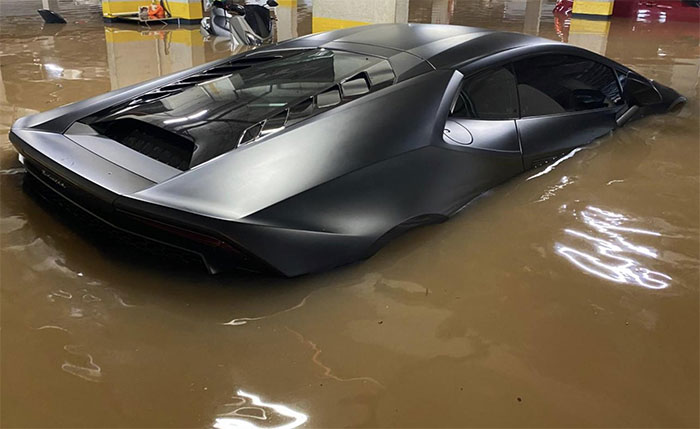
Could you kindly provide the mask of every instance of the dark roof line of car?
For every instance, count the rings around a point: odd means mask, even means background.
[[[407,53],[419,58],[436,68],[455,66],[463,62],[463,57],[455,54],[462,49],[475,48],[475,57],[504,51],[527,45],[548,43],[557,44],[556,42],[534,36],[517,33],[498,31],[475,27],[466,27],[438,24],[382,24],[370,26],[362,26],[339,30],[328,33],[313,34],[278,46],[302,46],[311,43],[316,46],[320,43],[331,46],[338,43]],[[385,41],[377,44],[376,38],[381,34]],[[393,37],[386,37],[387,32]]]

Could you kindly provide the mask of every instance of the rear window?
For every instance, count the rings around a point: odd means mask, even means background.
[[[193,152],[177,159],[177,168],[184,169],[197,165],[225,152],[264,136],[349,100],[393,83],[394,74],[385,59],[354,53],[322,49],[264,52],[232,60],[145,94],[122,105],[80,120],[103,134],[132,148],[154,158],[150,151],[139,150],[153,143],[160,148],[159,140],[151,138],[151,134],[164,130],[188,143]],[[119,131],[127,122],[130,129],[139,128],[138,142],[127,139]]]
[[[452,112],[452,117],[496,120],[501,119],[510,119],[518,117],[518,102],[515,77],[508,67],[500,67],[485,71],[465,79],[462,88]]]
[[[232,120],[251,123],[267,118],[276,113],[324,91],[338,82],[378,63],[382,59],[356,54],[320,49],[303,52],[287,58],[271,61],[245,69],[212,81],[202,83],[183,92],[163,99],[163,114],[177,118],[190,116],[201,110],[203,105],[208,104],[213,106],[208,118],[218,120]]]

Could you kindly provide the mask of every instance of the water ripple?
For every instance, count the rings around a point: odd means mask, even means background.
[[[651,237],[662,237],[659,232],[629,226],[633,220],[624,215],[592,206],[588,206],[579,212],[580,218],[587,227],[587,231],[569,228],[564,229],[565,234],[572,239],[573,244],[567,245],[560,243],[555,243],[555,251],[579,268],[588,273],[613,282],[638,286],[650,289],[666,289],[673,279],[667,274],[647,268],[646,263],[658,259],[659,255],[655,248],[633,243],[632,238]]]
[[[102,374],[100,366],[95,363],[91,354],[80,352],[79,347],[71,345],[66,345],[64,348],[67,352],[73,355],[87,360],[84,366],[66,361],[61,366],[62,370],[70,374],[81,378],[87,381],[98,382],[101,380]]]
[[[21,229],[27,224],[27,220],[21,216],[16,215],[3,218],[0,218],[0,233],[7,234]]]
[[[252,321],[256,321],[272,317],[285,313],[293,311],[304,306],[309,296],[305,296],[299,303],[294,306],[277,312],[272,314],[262,316],[252,317],[245,317],[232,319],[231,321],[221,324],[228,326],[237,326],[244,325]]]
[[[229,411],[216,418],[213,427],[217,429],[248,429],[259,428],[282,429],[292,429],[303,425],[308,419],[307,415],[280,404],[270,403],[263,402],[258,396],[239,390],[233,398],[233,402],[224,405]]]

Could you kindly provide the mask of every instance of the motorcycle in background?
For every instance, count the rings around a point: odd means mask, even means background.
[[[210,8],[210,16],[202,19],[200,29],[203,35],[230,38],[234,46],[240,45],[257,46],[272,41],[272,19],[269,7],[277,7],[277,2],[273,0],[267,0],[264,6],[249,1],[247,5],[241,5],[228,0],[214,0]]]
[[[276,0],[246,0],[245,7],[245,18],[248,23],[255,33],[267,41],[272,38],[273,27],[272,23],[273,19],[271,15],[271,9],[279,5]]]

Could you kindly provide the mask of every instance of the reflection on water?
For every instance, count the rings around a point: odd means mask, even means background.
[[[198,28],[179,28],[170,30],[148,31],[135,31],[130,27],[119,26],[104,28],[110,79],[112,90],[133,84],[139,83],[150,78],[170,74],[183,69],[189,68],[220,57],[233,55],[246,49],[240,47],[234,48],[231,43],[230,39],[222,38],[203,39]],[[133,66],[138,63],[138,67]]]
[[[699,30],[696,22],[678,22],[670,9],[644,5],[633,10],[629,18],[593,21],[552,13],[555,0],[279,0],[276,36],[281,40],[322,30],[378,22],[433,22],[524,32],[589,48],[673,87],[690,99],[681,112],[633,122],[594,145],[573,151],[556,163],[517,178],[489,192],[446,223],[416,230],[398,239],[366,261],[329,272],[290,280],[237,273],[215,277],[111,249],[113,243],[81,232],[23,189],[25,174],[6,135],[17,118],[235,54],[228,38],[202,38],[196,25],[147,30],[133,25],[103,25],[99,7],[86,9],[69,0],[50,1],[69,19],[66,25],[43,25],[36,13],[40,0],[0,0],[0,313],[1,321],[0,398],[2,427],[266,427],[527,427],[614,426],[699,427],[700,339],[700,171],[698,81],[700,66]],[[232,398],[232,386],[246,386]]]
[[[222,324],[222,325],[235,326],[245,325],[249,322],[253,321],[257,321],[272,317],[288,312],[293,311],[300,308],[304,306],[309,296],[303,298],[300,302],[292,307],[280,311],[272,314],[268,315],[253,317],[247,317],[237,318],[233,319],[228,322]]]
[[[236,396],[232,397],[232,402],[228,403],[224,406],[227,410],[226,412],[217,417],[213,426],[218,429],[251,429],[255,428],[278,429],[292,429],[303,425],[309,419],[306,414],[296,411],[282,404],[268,403],[262,401],[258,396],[239,390]]]
[[[65,265],[64,257],[52,245],[41,238],[35,238],[31,243],[17,245],[6,247],[6,251],[18,253],[26,256],[31,255],[37,262],[31,267],[33,272],[40,272],[44,271],[53,272],[53,274],[60,274],[72,278],[76,278],[80,277],[77,272],[73,271]],[[49,296],[60,296],[60,293],[54,292]]]
[[[639,236],[660,237],[661,233],[629,226],[634,221],[625,215],[591,206],[584,209],[573,214],[588,227],[585,231],[569,228],[563,229],[570,239],[570,244],[555,243],[555,251],[586,272],[617,283],[624,283],[651,289],[663,289],[669,286],[672,277],[645,267],[645,260],[655,260],[659,253],[653,248],[633,243],[629,240]]]
[[[573,180],[567,176],[563,176],[558,183],[548,187],[536,202],[543,202],[553,197],[560,191],[565,187],[571,185],[573,182]]]
[[[94,382],[98,382],[101,380],[102,374],[100,366],[95,363],[91,354],[82,351],[82,348],[74,345],[65,345],[64,350],[73,356],[73,359],[79,362],[75,363],[67,361],[61,365],[61,369],[66,372],[87,381]]]
[[[578,152],[584,148],[576,148],[564,156],[560,158],[550,165],[538,172],[528,177],[526,180],[531,180],[542,176],[547,174],[551,172],[559,165],[567,160],[571,158]]]
[[[341,382],[350,382],[355,381],[370,382],[380,387],[385,387],[378,381],[371,377],[365,377],[361,376],[357,377],[342,378],[334,374],[332,369],[321,361],[320,358],[322,351],[318,345],[312,341],[307,339],[300,333],[290,328],[286,327],[288,331],[298,338],[300,342],[309,346],[312,350],[314,352],[311,359],[313,363],[322,369],[322,376]]]

